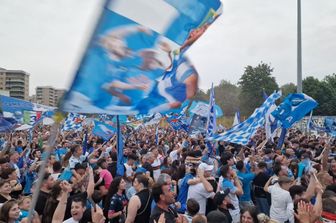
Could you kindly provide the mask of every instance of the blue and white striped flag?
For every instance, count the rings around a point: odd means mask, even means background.
[[[223,141],[244,145],[248,144],[249,141],[252,136],[256,133],[257,129],[263,126],[265,121],[265,116],[267,112],[271,107],[274,103],[275,101],[281,97],[281,92],[275,92],[267,98],[267,99],[259,108],[255,109],[254,113],[246,120],[223,133],[215,136],[212,138],[218,141]]]
[[[215,102],[215,98],[213,84],[212,85],[212,86],[210,94],[209,105],[209,109],[207,123],[207,137],[212,137],[216,130],[216,119]]]
[[[206,135],[207,133],[207,138],[211,137],[215,134],[216,130],[216,117],[215,102],[215,98],[213,85],[212,83],[211,92],[210,90],[209,108],[207,123],[207,130]],[[210,157],[213,153],[213,147],[210,141],[208,140],[207,139],[208,154]]]
[[[232,127],[239,124],[240,122],[240,111],[239,110],[235,113],[234,120],[232,126]]]
[[[77,131],[81,130],[82,126],[82,122],[86,117],[87,116],[73,113],[69,113],[67,117],[64,122],[62,130],[65,131],[73,130],[77,130]]]

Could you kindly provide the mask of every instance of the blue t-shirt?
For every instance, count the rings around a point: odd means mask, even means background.
[[[242,186],[244,194],[240,197],[240,201],[251,201],[251,187],[253,179],[257,176],[253,173],[247,172],[244,173],[239,171],[238,170],[237,175],[243,184],[243,186]]]
[[[194,178],[194,176],[190,173],[189,173],[185,175],[185,176],[182,180],[179,190],[179,195],[178,193],[177,201],[181,203],[181,207],[178,211],[178,212],[183,213],[186,211],[186,205],[188,192],[189,186],[188,181]]]

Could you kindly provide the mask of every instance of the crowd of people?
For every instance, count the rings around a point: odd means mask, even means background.
[[[202,133],[193,138],[183,131],[175,131],[168,127],[160,127],[157,134],[156,126],[140,128],[136,130],[128,128],[123,130],[123,160],[118,160],[117,140],[116,136],[106,141],[90,133],[90,130],[61,132],[57,137],[56,144],[50,148],[48,141],[50,137],[50,126],[37,126],[31,135],[28,131],[18,131],[11,133],[3,133],[1,138],[0,165],[0,222],[28,222],[28,213],[32,203],[32,196],[37,195],[37,201],[32,214],[32,222],[52,223],[59,222],[72,223],[77,222],[146,223],[207,223],[273,223],[295,223],[336,222],[336,156],[336,141],[328,137],[304,134],[294,129],[289,130],[282,148],[277,147],[278,138],[267,141],[263,129],[258,131],[246,147],[219,141],[209,146]],[[39,178],[38,173],[42,166],[42,160],[46,160],[45,174]],[[36,188],[38,180],[42,180],[41,186]],[[47,155],[47,149],[51,149],[51,156]]]

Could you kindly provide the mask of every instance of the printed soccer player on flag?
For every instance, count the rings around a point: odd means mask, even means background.
[[[66,96],[63,105],[63,110],[81,113],[100,113],[133,115],[159,112],[178,107],[187,99],[191,98],[197,92],[198,74],[188,59],[184,56],[184,52],[206,31],[209,26],[219,15],[221,11],[221,4],[219,0],[212,0],[206,1],[196,0],[191,2],[171,0],[158,0],[153,5],[151,1],[113,0],[115,1],[107,1],[104,11],[79,68],[75,79],[70,90]],[[135,10],[129,10],[131,6]]]

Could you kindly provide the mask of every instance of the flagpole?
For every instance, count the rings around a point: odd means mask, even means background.
[[[302,93],[302,50],[301,33],[301,0],[297,0],[297,93]]]
[[[123,142],[120,126],[119,115],[117,115],[117,149],[118,153],[117,156],[117,174],[118,176],[122,176],[124,175],[124,171],[123,154]]]
[[[51,133],[48,142],[48,146],[46,150],[46,155],[44,159],[43,158],[42,163],[40,166],[38,176],[38,180],[35,186],[35,189],[33,195],[32,200],[29,211],[28,218],[28,222],[31,222],[32,218],[40,191],[41,186],[43,181],[46,170],[47,163],[54,145],[56,143],[58,136],[60,124],[59,122],[55,121],[51,129]]]

